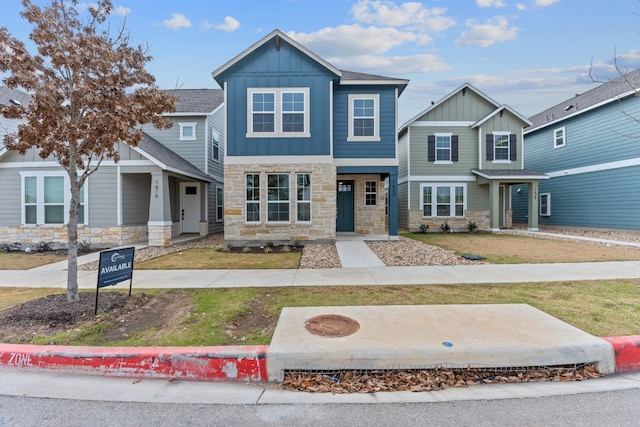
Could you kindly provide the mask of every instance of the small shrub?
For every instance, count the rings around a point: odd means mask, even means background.
[[[228,245],[223,245],[225,246],[221,249],[222,251],[223,252],[231,252],[231,246],[227,244]]]
[[[271,253],[273,250],[271,246],[266,246],[264,249],[264,253]]]
[[[19,242],[14,242],[12,243],[4,243],[0,244],[0,250],[1,250],[8,253],[11,252],[21,251],[23,245]]]
[[[467,225],[468,230],[469,232],[473,232],[477,230],[478,228],[477,224],[473,221],[469,221]]]
[[[242,253],[247,253],[251,252],[251,248],[247,246],[244,246],[242,249]]]
[[[296,247],[300,247],[301,245],[300,246],[300,241],[296,240],[293,241],[293,246]]]
[[[54,248],[53,247],[51,242],[41,241],[42,242],[35,243],[32,248],[35,252],[45,252],[50,251]]]
[[[90,252],[91,250],[91,245],[89,241],[85,240],[82,240],[78,242],[78,251],[81,252]]]
[[[273,248],[274,244],[272,241],[267,241],[265,244],[266,248],[267,247]]]
[[[420,224],[419,229],[420,229],[420,233],[427,233],[428,228],[429,230],[429,225],[427,224]]]
[[[287,245],[286,245],[282,247],[281,250],[282,253],[289,253],[291,252],[291,248]]]
[[[445,221],[440,227],[443,232],[448,233],[450,232],[450,227],[447,221]]]

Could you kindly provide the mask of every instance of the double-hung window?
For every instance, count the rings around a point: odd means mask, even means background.
[[[365,206],[377,206],[377,181],[365,181]]]
[[[348,97],[349,106],[348,129],[348,141],[380,141],[379,126],[379,94],[364,95],[356,94],[350,94]]]
[[[466,184],[421,184],[421,204],[424,217],[460,217],[464,216],[466,196]]]
[[[565,128],[566,127],[562,127],[554,130],[554,148],[557,148],[562,147],[566,145]]]
[[[540,205],[539,209],[540,213],[540,216],[550,216],[551,214],[551,208],[550,193],[541,193],[540,196]]]
[[[246,222],[252,223],[255,222],[260,222],[260,174],[247,174],[245,177],[245,190]]]
[[[435,134],[435,153],[436,155],[435,162],[451,162],[451,134]]]
[[[311,175],[306,173],[302,173],[297,175],[296,182],[297,201],[296,205],[297,215],[297,222],[311,222]]]
[[[494,154],[493,161],[510,161],[510,140],[509,133],[497,133],[497,132],[493,134],[494,138]]]
[[[211,138],[211,154],[212,160],[219,162],[220,160],[220,140],[221,140],[220,136],[217,132],[213,131],[211,133],[212,137]]]
[[[68,178],[64,175],[49,175],[42,173],[31,174],[28,172],[22,172],[22,224],[64,224],[68,222],[69,218],[68,214],[70,202],[70,195]],[[78,224],[85,224],[85,201],[84,186],[80,190],[79,197]]]
[[[267,222],[288,222],[290,219],[289,210],[290,212],[289,183],[289,174],[267,174]]]
[[[248,88],[248,104],[247,137],[310,137],[309,88]]]

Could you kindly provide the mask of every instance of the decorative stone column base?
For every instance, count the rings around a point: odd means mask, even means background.
[[[170,246],[171,242],[172,232],[172,223],[156,222],[148,222],[148,245],[152,247],[165,247]]]

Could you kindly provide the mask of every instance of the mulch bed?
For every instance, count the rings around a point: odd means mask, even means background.
[[[229,247],[218,249],[219,252],[244,253],[258,253],[262,254],[267,253],[298,253],[303,251],[304,246],[298,246],[276,245],[270,246],[262,245],[260,246],[237,246]]]

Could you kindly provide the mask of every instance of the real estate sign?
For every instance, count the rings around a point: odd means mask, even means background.
[[[130,280],[129,297],[131,294],[131,289],[135,251],[135,247],[130,247],[100,252],[98,276],[96,295],[96,299],[95,314],[97,314],[97,310],[99,289],[103,287],[115,285],[126,280]]]

